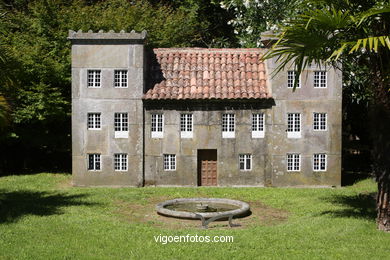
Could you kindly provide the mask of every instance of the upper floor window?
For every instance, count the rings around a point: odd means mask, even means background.
[[[294,86],[296,75],[296,71],[288,71],[287,74],[287,87],[289,88],[293,88]],[[300,82],[299,77],[297,83],[297,88],[298,88],[302,87],[300,86]]]
[[[128,167],[128,158],[127,154],[123,153],[117,153],[119,154],[114,154],[114,167],[115,171],[127,171]]]
[[[325,113],[314,113],[313,116],[313,129],[316,131],[326,131],[327,129],[327,114]]]
[[[300,138],[301,136],[301,114],[299,113],[288,113],[287,116],[287,137],[290,138]]]
[[[239,157],[239,169],[245,171],[250,171],[252,168],[252,155],[250,154],[240,154]]]
[[[287,154],[287,171],[300,171],[301,165],[301,158],[300,154],[294,153],[290,154]]]
[[[313,157],[313,170],[316,171],[326,171],[327,167],[327,155],[325,154],[314,154]]]
[[[264,114],[262,113],[256,113],[252,114],[252,138],[263,138],[264,136],[265,129]]]
[[[100,130],[101,128],[101,114],[99,113],[88,113],[88,121],[87,126],[88,124],[88,130]]]
[[[180,124],[181,138],[192,138],[193,136],[193,114],[185,113],[184,113],[180,115]]]
[[[126,70],[115,70],[114,73],[114,87],[117,88],[127,88],[128,86],[128,71]]]
[[[101,155],[99,154],[88,154],[88,170],[95,171],[101,170]]]
[[[326,88],[327,86],[327,84],[326,71],[314,71],[314,88]]]
[[[101,86],[101,70],[88,70],[87,81],[87,86],[90,88],[100,88]]]
[[[222,137],[225,138],[234,138],[235,136],[235,115],[232,113],[226,113],[222,115]]]
[[[114,124],[115,138],[128,138],[128,113],[115,113],[114,116]]]
[[[151,137],[154,138],[162,138],[163,136],[163,129],[164,119],[163,114],[151,114]]]
[[[164,170],[167,171],[175,171],[176,169],[176,155],[174,154],[164,154]]]

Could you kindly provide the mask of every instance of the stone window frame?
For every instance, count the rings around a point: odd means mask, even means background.
[[[313,115],[313,130],[316,131],[327,131],[327,113],[321,112],[314,112]]]
[[[101,85],[102,75],[102,70],[100,69],[87,69],[87,87],[90,88],[101,88],[102,84]]]
[[[318,71],[314,71],[313,82],[314,88],[321,88],[319,89],[327,88],[327,71],[323,70],[316,70]]]
[[[99,112],[88,112],[87,115],[87,129],[90,130],[101,130],[101,113]]]
[[[296,72],[295,70],[288,70],[287,73],[287,88],[292,88],[294,87]],[[297,88],[301,88],[301,76],[300,74],[298,81]]]
[[[163,138],[164,132],[164,114],[160,113],[151,113],[151,138]]]
[[[317,154],[313,154],[313,162],[312,160],[313,166],[313,171],[320,172],[328,171],[327,170],[327,154],[323,153],[315,153]]]
[[[118,69],[114,70],[114,88],[128,88],[128,70],[122,69]]]
[[[90,153],[88,154],[87,155],[87,167],[88,171],[101,171],[102,167],[101,156],[101,154],[95,153]]]
[[[176,154],[163,154],[163,165],[164,171],[176,171]]]
[[[239,167],[240,171],[251,171],[252,169],[252,154],[239,154]]]
[[[114,137],[117,138],[128,138],[129,132],[129,126],[128,113],[126,112],[115,112],[114,115]]]
[[[223,113],[222,116],[222,138],[235,138],[235,114],[230,112],[228,113]]]
[[[125,153],[114,153],[114,170],[117,171],[127,171],[128,169],[128,155]]]
[[[181,138],[193,138],[193,128],[194,130],[193,118],[194,118],[192,113],[180,113],[180,134]]]
[[[252,138],[264,138],[265,134],[265,113],[261,112],[257,113],[252,113],[252,128],[251,130],[252,134]]]
[[[297,153],[287,153],[286,158],[286,164],[287,172],[300,172],[301,170],[301,154]]]
[[[302,117],[301,113],[289,113],[291,112],[287,113],[287,137],[290,138],[301,138],[302,136],[301,132],[302,128],[301,123],[302,125]]]

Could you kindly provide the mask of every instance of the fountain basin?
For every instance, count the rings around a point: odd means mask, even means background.
[[[248,204],[244,202],[236,200],[216,198],[180,198],[178,199],[168,200],[163,202],[156,205],[156,211],[161,215],[179,218],[192,219],[199,219],[199,215],[206,219],[218,217],[229,216],[236,216],[243,215],[248,212],[250,208]]]

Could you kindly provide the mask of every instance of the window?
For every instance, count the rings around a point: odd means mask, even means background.
[[[326,171],[327,167],[327,155],[325,154],[314,154],[313,157],[313,170],[316,171]]]
[[[128,87],[127,78],[128,73],[127,70],[115,70],[114,73],[114,87],[117,88],[126,88]]]
[[[114,167],[115,171],[127,171],[128,167],[128,158],[127,154],[121,153],[117,154],[114,154]]]
[[[181,114],[180,117],[180,124],[181,138],[192,138],[193,136],[193,114]]]
[[[327,86],[326,71],[314,71],[314,88],[326,88]]]
[[[90,88],[100,88],[101,86],[101,71],[99,70],[88,70],[87,82],[87,86]]]
[[[301,136],[301,114],[299,113],[288,113],[287,116],[287,137],[290,138],[300,138]]]
[[[97,171],[101,170],[101,155],[99,154],[88,154],[88,170],[93,171]]]
[[[253,114],[252,115],[252,138],[264,138],[264,128],[265,130],[264,121],[264,114],[262,113],[255,113]]]
[[[164,170],[167,171],[175,171],[176,169],[176,155],[174,154],[164,154]]]
[[[128,113],[115,113],[114,116],[114,122],[115,138],[128,138]]]
[[[251,170],[252,160],[252,155],[250,154],[240,154],[239,157],[239,169],[245,171],[249,171]]]
[[[227,113],[222,115],[222,137],[225,138],[234,138],[235,136],[235,115],[231,113]]]
[[[152,114],[151,117],[152,122],[151,123],[151,132],[152,138],[162,138],[163,136],[163,114]]]
[[[288,71],[287,74],[287,87],[289,88],[293,88],[294,86],[296,74],[296,71]],[[298,88],[302,87],[300,85],[300,81],[298,78],[297,87]]]
[[[313,129],[316,131],[326,131],[327,129],[327,114],[325,113],[314,113],[313,116]]]
[[[301,161],[300,154],[295,154],[296,153],[292,154],[287,154],[287,171],[300,171],[301,165]]]
[[[88,124],[88,130],[100,130],[101,128],[101,114],[99,113],[88,113],[88,121],[87,126]]]

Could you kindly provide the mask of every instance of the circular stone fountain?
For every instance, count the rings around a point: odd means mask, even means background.
[[[248,204],[244,202],[236,200],[216,198],[181,198],[177,199],[169,200],[163,202],[156,205],[156,209],[159,214],[172,217],[190,219],[217,219],[227,217],[231,218],[234,216],[238,216],[243,215],[248,212],[250,208]]]

